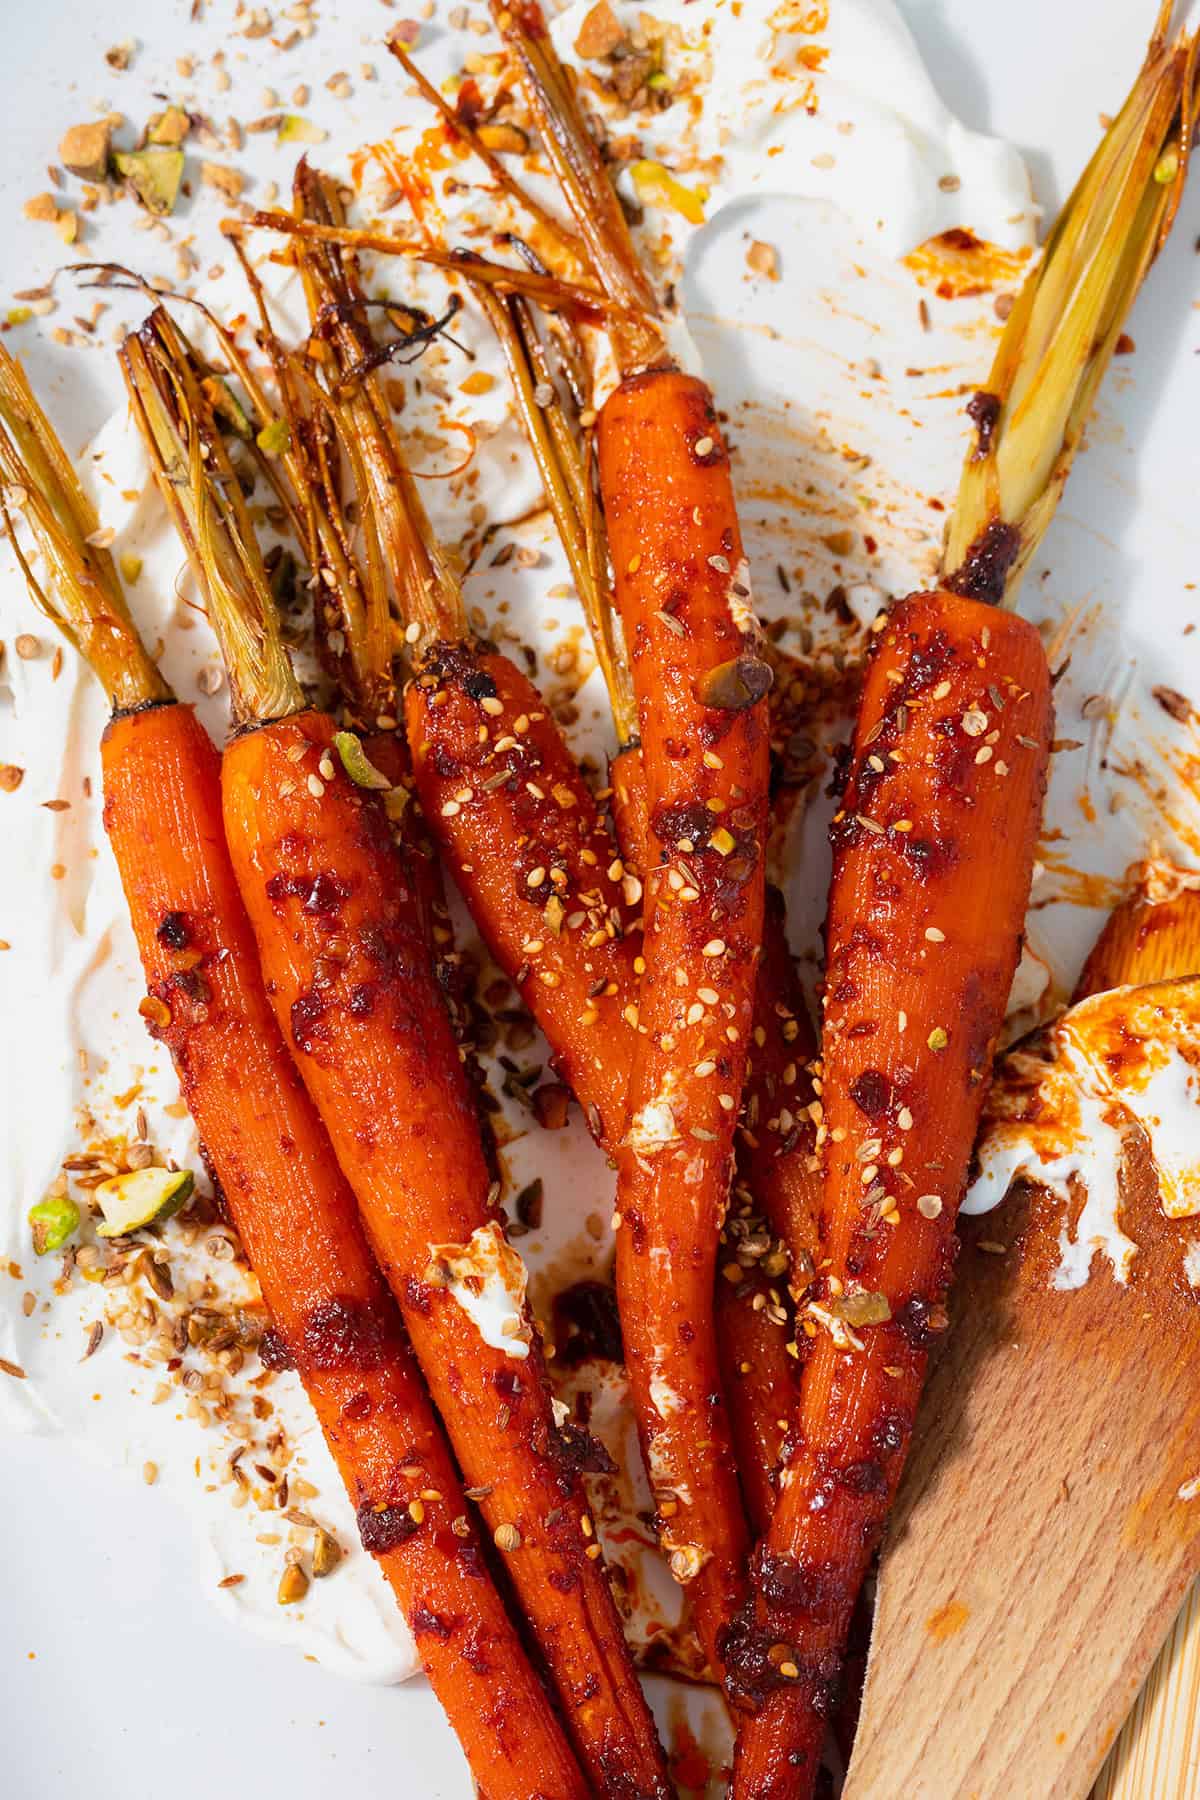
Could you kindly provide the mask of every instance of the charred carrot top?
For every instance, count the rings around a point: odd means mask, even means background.
[[[480,1782],[491,1796],[583,1796],[589,1791],[486,1569],[471,1512],[387,1291],[361,1233],[355,1203],[278,1030],[263,988],[254,940],[224,843],[218,754],[190,709],[176,703],[137,639],[106,552],[87,543],[98,524],[17,365],[0,348],[0,503],[21,505],[52,570],[55,593],[36,596],[86,650],[118,707],[103,739],[104,820],[120,872],[147,981],[146,1015],[153,1035],[168,1047],[208,1157],[261,1284],[276,1334],[299,1373],[356,1508],[364,1545],[377,1558],[412,1628],[422,1661]]]
[[[814,1336],[777,1510],[753,1563],[754,1596],[725,1642],[733,1684],[756,1714],[740,1732],[732,1793],[742,1800],[802,1800],[812,1792],[855,1597],[900,1480],[929,1352],[948,1321],[943,1304],[956,1246],[954,1225],[1020,944],[1052,730],[1051,681],[1037,630],[994,603],[1009,602],[1061,490],[1090,403],[1134,294],[1177,206],[1195,100],[1194,47],[1165,42],[1168,7],[1132,94],[1091,161],[1007,323],[988,388],[971,406],[977,429],[948,539],[946,585],[893,607],[878,636],[866,680],[842,805],[834,820],[822,1072],[825,1260],[805,1321]]]
[[[419,901],[398,857],[379,797],[353,780],[335,748],[336,725],[328,716],[294,704],[266,723],[256,685],[258,662],[252,653],[231,682],[247,727],[226,752],[222,773],[226,833],[276,1015],[351,1184],[370,1240],[397,1299],[433,1397],[546,1661],[581,1762],[600,1794],[659,1797],[669,1792],[662,1752],[624,1643],[578,1477],[595,1452],[587,1439],[554,1424],[538,1338],[525,1297],[524,1265],[506,1244],[457,1047],[430,966]],[[197,471],[196,434],[202,434],[207,454],[200,477],[170,489],[192,544],[203,547],[195,562],[226,654],[269,639],[260,556],[248,522],[220,486],[224,474],[219,444],[188,364],[174,355],[155,320],[125,352],[153,457],[166,486],[178,469]],[[221,572],[236,563],[253,572],[239,589],[221,585]]]

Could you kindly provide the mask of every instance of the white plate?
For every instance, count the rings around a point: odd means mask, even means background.
[[[20,1800],[172,1794],[175,1800],[205,1800],[229,1784],[314,1800],[336,1787],[368,1800],[467,1794],[462,1760],[436,1705],[419,1682],[397,1690],[356,1686],[237,1631],[212,1610],[204,1592],[211,1575],[182,1520],[156,1495],[44,1438],[4,1444],[5,1549],[0,1661],[5,1680],[4,1790]],[[1129,325],[1138,348],[1107,383],[1096,428],[1029,585],[1030,614],[1082,603],[1128,619],[1115,668],[1133,658],[1185,691],[1190,648],[1181,634],[1194,609],[1189,582],[1200,574],[1195,485],[1196,348],[1194,245],[1200,228],[1200,177],[1194,181],[1168,253]],[[1052,211],[1095,141],[1099,112],[1114,109],[1136,66],[1152,8],[1119,0],[1010,0],[1001,8],[969,0],[901,0],[946,100],[968,124],[1008,136],[1029,154],[1041,201]],[[40,0],[8,11],[1,82],[6,158],[0,178],[0,303],[49,274],[58,245],[46,228],[20,216],[62,131],[102,96],[137,120],[150,110],[141,57],[126,76],[105,69],[102,51],[130,37],[183,54],[221,40],[233,11],[226,0],[210,0],[207,19],[189,23],[187,0],[176,0],[165,18],[161,0],[97,0],[85,15],[74,0]],[[285,95],[296,80],[371,60],[380,70],[379,88],[362,86],[352,108],[364,128],[387,117],[390,67],[376,40],[397,16],[363,0],[345,0],[313,39],[268,75]],[[81,354],[20,334],[35,384],[78,446],[112,406],[118,390],[111,355]],[[1084,829],[1072,849],[1078,862],[1118,871],[1149,829],[1143,813]],[[699,257],[688,295],[702,313],[737,313],[739,300],[722,289],[719,254]],[[1088,930],[1075,909],[1050,908],[1048,933],[1066,970]],[[1085,738],[1076,709],[1089,690],[1077,682],[1063,689],[1059,731]],[[788,259],[789,281],[804,280],[803,259]],[[19,1054],[3,1087],[16,1093]],[[4,1048],[20,1050],[9,1019]]]

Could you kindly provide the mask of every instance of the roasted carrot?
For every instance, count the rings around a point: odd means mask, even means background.
[[[787,939],[782,896],[769,889],[755,999],[753,1037],[737,1141],[739,1181],[724,1231],[717,1325],[722,1367],[738,1375],[740,1411],[734,1422],[743,1487],[760,1515],[772,1481],[795,1395],[781,1328],[787,1321],[781,1288],[786,1259],[756,1223],[760,1214],[791,1256],[791,1292],[801,1292],[811,1274],[816,1243],[813,1093],[809,1069],[816,1049]],[[528,301],[515,295],[504,300],[485,286],[475,294],[503,349],[516,405],[580,596],[609,698],[619,749],[610,766],[610,805],[622,862],[636,883],[654,859],[634,688],[610,581],[608,543],[580,415],[586,390],[581,349],[567,321],[556,319],[552,343],[543,342]],[[765,1289],[748,1277],[757,1260],[777,1286]]]
[[[606,404],[599,421],[600,473],[619,605],[632,658],[653,850],[639,1016],[643,1030],[631,1079],[627,1133],[618,1153],[618,1292],[632,1389],[672,1570],[690,1586],[698,1626],[714,1669],[722,1667],[716,1639],[739,1602],[746,1540],[716,1355],[712,1308],[718,1239],[729,1194],[734,1136],[745,1071],[762,928],[768,746],[765,698],[770,674],[756,650],[752,617],[735,588],[746,589],[726,454],[710,399],[699,381],[675,372],[656,372],[627,379]]]
[[[534,0],[510,7],[495,0],[491,9],[585,250],[588,273],[614,307],[608,334],[622,380],[601,408],[597,424],[598,469],[618,607],[632,670],[648,824],[644,963],[625,1137],[617,1151],[617,1287],[631,1388],[658,1511],[659,1534],[675,1576],[687,1585],[711,1669],[721,1672],[720,1636],[743,1595],[747,1534],[719,1371],[712,1298],[719,1238],[729,1199],[736,1125],[747,1066],[763,919],[769,737],[766,700],[772,674],[760,653],[727,456],[711,395],[702,381],[671,366],[652,289],[634,251],[624,214]]]
[[[732,1791],[741,1800],[800,1800],[812,1792],[855,1597],[900,1480],[930,1350],[948,1321],[943,1303],[955,1256],[954,1227],[1023,929],[1052,730],[1051,680],[1037,629],[1006,610],[1064,484],[1087,411],[1133,297],[1177,207],[1195,98],[1192,47],[1158,35],[1127,103],[1095,154],[1010,315],[987,389],[970,407],[977,428],[948,535],[943,585],[894,607],[875,637],[841,807],[834,821],[822,1056],[825,1258],[806,1324],[815,1333],[776,1513],[753,1562],[754,1595],[725,1644],[734,1687],[756,1714],[741,1726]]]
[[[539,1341],[526,1301],[523,1266],[504,1238],[454,1037],[431,970],[419,903],[398,857],[378,794],[354,781],[340,756],[335,721],[307,707],[286,659],[246,506],[178,333],[156,314],[122,352],[139,420],[163,490],[190,550],[226,657],[239,733],[225,754],[222,776],[226,833],[275,1012],[351,1186],[383,1273],[397,1298],[428,1385],[549,1668],[578,1754],[596,1791],[662,1797],[670,1792],[662,1753],[622,1636],[578,1476],[590,1453],[587,1442],[554,1423]]]
[[[53,574],[55,596],[34,592],[94,666],[115,708],[102,744],[105,826],[117,862],[146,977],[147,996],[141,1008],[153,1036],[169,1049],[204,1149],[261,1285],[274,1328],[298,1371],[357,1512],[364,1546],[377,1558],[413,1631],[423,1664],[481,1785],[492,1795],[582,1796],[589,1790],[488,1573],[459,1479],[391,1300],[361,1232],[354,1200],[280,1035],[262,983],[254,940],[224,841],[218,754],[190,708],[177,703],[137,638],[107,552],[94,546],[99,523],[18,366],[0,348],[0,505],[16,493]]]
[[[418,793],[440,850],[494,956],[548,1037],[557,1071],[579,1099],[596,1140],[609,1147],[621,1137],[628,1076],[637,1029],[635,958],[640,952],[640,935],[630,936],[641,890],[631,886],[591,792],[538,691],[508,658],[462,641],[433,647],[405,694],[405,709]]]
[[[783,1303],[786,1276],[771,1277],[752,1265],[744,1269],[726,1244],[717,1278],[715,1304],[716,1334],[723,1387],[729,1403],[731,1429],[744,1502],[751,1527],[759,1536],[767,1530],[776,1502],[776,1478],[795,1403],[800,1368],[794,1357],[793,1319]]]

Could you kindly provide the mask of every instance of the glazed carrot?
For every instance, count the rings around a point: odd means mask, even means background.
[[[900,602],[882,624],[866,679],[842,806],[834,821],[823,1042],[825,1265],[805,1318],[816,1339],[804,1369],[792,1449],[771,1528],[754,1556],[754,1595],[726,1643],[735,1688],[755,1714],[740,1729],[732,1791],[739,1800],[801,1800],[812,1792],[856,1593],[898,1487],[930,1350],[948,1321],[943,1303],[955,1252],[954,1226],[1020,945],[1052,730],[1051,682],[1037,629],[1004,610],[1048,522],[1126,312],[1178,206],[1194,102],[1194,57],[1185,39],[1170,47],[1160,33],[1125,107],[1097,151],[1008,319],[988,387],[970,407],[977,428],[947,540],[946,576],[937,591]]]
[[[723,1387],[728,1398],[732,1433],[744,1502],[752,1530],[759,1535],[767,1530],[777,1499],[776,1478],[794,1407],[800,1367],[794,1358],[793,1322],[783,1303],[783,1275],[774,1281],[755,1268],[743,1269],[735,1259],[722,1263],[715,1289],[716,1334]]]
[[[533,0],[511,7],[494,0],[491,9],[587,255],[588,271],[615,308],[608,335],[622,377],[597,420],[598,472],[619,613],[632,670],[649,831],[644,971],[625,1137],[617,1152],[617,1287],[631,1388],[658,1512],[659,1535],[676,1578],[688,1586],[698,1630],[714,1673],[722,1669],[720,1636],[742,1598],[747,1535],[718,1363],[712,1295],[719,1238],[728,1205],[736,1125],[747,1066],[763,920],[769,738],[766,699],[772,676],[759,647],[726,452],[709,389],[669,363],[655,297],[634,251],[621,206]]]
[[[947,1321],[942,1303],[953,1263],[953,1227],[998,1031],[1019,953],[1051,733],[1050,680],[1040,639],[1031,624],[988,605],[940,590],[894,608],[867,676],[844,803],[835,823],[835,871],[829,906],[823,1065],[827,1230],[824,1273],[805,1317],[818,1333],[804,1368],[797,1436],[774,1519],[755,1564],[756,1603],[726,1644],[737,1697],[764,1710],[743,1730],[739,1780],[747,1796],[804,1792],[813,1772],[850,1612],[898,1480],[930,1348]],[[812,1725],[794,1745],[792,1720],[803,1707]]]
[[[590,1454],[587,1439],[560,1431],[554,1421],[539,1342],[525,1298],[524,1266],[504,1239],[459,1054],[432,972],[417,897],[399,861],[378,795],[351,778],[356,759],[342,764],[334,720],[307,707],[285,657],[246,506],[188,360],[168,322],[157,314],[122,351],[138,415],[166,497],[193,556],[228,665],[236,719],[244,727],[226,752],[222,774],[226,835],[277,1017],[353,1189],[380,1266],[398,1300],[422,1370],[554,1681],[572,1740],[596,1792],[657,1798],[669,1792],[663,1756],[623,1640],[578,1477]]]
[[[794,1401],[794,1342],[785,1342],[781,1329],[789,1323],[781,1285],[766,1290],[750,1277],[755,1265],[779,1285],[790,1253],[792,1294],[801,1292],[811,1274],[816,1243],[813,1097],[809,1068],[815,1049],[786,936],[782,899],[774,892],[764,920],[764,955],[758,971],[752,1044],[737,1145],[740,1178],[723,1234],[716,1326],[722,1369],[735,1375],[739,1390],[734,1432],[744,1491],[761,1522]],[[611,809],[622,862],[635,881],[654,863],[636,698],[610,582],[608,543],[579,419],[579,399],[586,391],[580,347],[561,318],[551,346],[543,342],[527,301],[481,288],[475,294],[503,349],[518,411],[575,580],[606,685],[620,750],[610,765]],[[788,1248],[785,1255],[758,1223],[760,1214]]]
[[[537,690],[508,658],[461,644],[434,649],[405,693],[405,706],[418,792],[448,866],[492,952],[550,1041],[556,1069],[583,1105],[593,1135],[606,1147],[620,1139],[636,1024],[635,961],[641,938],[629,936],[635,916],[624,892],[625,874],[592,794]]]
[[[716,1639],[741,1595],[745,1533],[717,1364],[711,1305],[718,1238],[728,1198],[734,1137],[751,1031],[757,955],[762,929],[768,745],[765,698],[770,672],[756,652],[752,616],[732,589],[744,587],[741,550],[725,452],[709,397],[700,382],[675,372],[628,378],[607,402],[599,420],[600,471],[618,599],[633,664],[653,850],[639,1016],[644,1030],[631,1080],[627,1134],[618,1154],[618,1292],[632,1388],[672,1570],[690,1586],[697,1622],[714,1670],[722,1666]]]
[[[253,937],[224,841],[218,754],[191,709],[177,703],[137,639],[107,552],[88,544],[99,525],[18,366],[0,348],[0,503],[20,487],[26,516],[54,572],[56,595],[42,602],[92,662],[115,707],[102,744],[105,826],[117,862],[146,977],[145,1016],[153,1036],[168,1047],[207,1156],[261,1285],[273,1326],[298,1371],[357,1512],[364,1546],[376,1557],[411,1627],[427,1674],[463,1744],[474,1775],[490,1795],[582,1796],[589,1791],[483,1563],[470,1511],[392,1302],[363,1238],[353,1198],[283,1042],[263,987]]]

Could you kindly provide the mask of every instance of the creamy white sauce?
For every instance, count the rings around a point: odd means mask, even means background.
[[[307,1506],[339,1538],[346,1560],[296,1608],[276,1604],[281,1547],[260,1545],[264,1513],[232,1507],[223,1451],[177,1404],[150,1405],[154,1376],[131,1367],[114,1332],[82,1366],[79,1349],[102,1300],[80,1281],[64,1296],[50,1292],[59,1259],[33,1260],[24,1215],[78,1144],[74,1113],[85,1102],[105,1132],[130,1125],[118,1098],[139,1082],[153,1142],[186,1166],[197,1166],[191,1123],[165,1111],[178,1100],[173,1073],[136,1016],[143,986],[116,873],[102,828],[97,747],[106,712],[97,686],[68,647],[52,679],[53,628],[36,618],[6,553],[0,556],[0,634],[10,646],[0,677],[0,759],[28,771],[18,793],[0,796],[8,879],[0,933],[14,948],[0,958],[6,1015],[22,1027],[0,1040],[11,1065],[0,1098],[21,1094],[6,1121],[8,1200],[0,1219],[3,1253],[19,1275],[0,1277],[0,1354],[26,1369],[27,1381],[0,1379],[0,1424],[61,1433],[136,1472],[153,1459],[160,1490],[187,1512],[212,1549],[216,1602],[252,1628],[358,1677],[396,1681],[417,1668],[408,1634],[373,1561],[358,1548],[352,1512],[295,1377],[281,1374],[269,1391],[297,1446],[297,1468],[319,1493]],[[850,440],[896,482],[879,503],[872,473],[845,488],[870,500],[884,546],[879,581],[902,592],[927,574],[932,547],[924,501],[909,489],[916,426],[897,438],[899,413],[878,404],[841,431],[827,376],[887,338],[901,368],[926,356],[953,371],[913,398],[922,464],[932,484],[951,482],[963,439],[959,402],[939,394],[983,373],[994,327],[990,296],[954,302],[953,318],[919,326],[912,277],[882,261],[955,224],[1011,245],[1031,242],[1033,221],[1021,159],[1004,144],[966,132],[939,103],[890,0],[834,0],[828,32],[781,36],[778,60],[792,60],[805,43],[829,46],[828,62],[812,76],[819,111],[779,110],[763,54],[772,36],[768,0],[732,7],[671,4],[659,14],[692,36],[709,17],[713,89],[694,129],[672,110],[645,122],[646,154],[672,166],[680,148],[703,163],[710,221],[742,194],[777,194],[815,202],[805,223],[806,247],[836,261],[857,228],[874,278],[854,301],[866,334],[850,348],[832,307],[795,342],[771,345],[776,386],[819,404],[828,443]],[[79,466],[121,551],[143,559],[130,603],[171,680],[221,742],[228,720],[226,692],[203,698],[196,678],[217,659],[182,558],[114,389],[115,415]],[[455,333],[498,379],[488,394],[463,396],[458,351],[434,354],[402,418],[422,472],[458,462],[459,446],[438,456],[418,434],[452,417],[475,430],[479,450],[466,477],[423,483],[436,528],[455,543],[469,503],[498,520],[522,520],[537,503],[538,482],[507,412],[507,389],[485,328],[468,312]],[[505,1155],[514,1184],[546,1178],[546,1228],[521,1242],[535,1268],[610,1253],[611,1175],[576,1118],[563,1133],[528,1133],[526,1117],[510,1111]],[[622,1377],[599,1384],[596,1424],[623,1466],[597,1516],[609,1553],[635,1571],[644,1639],[676,1634],[687,1657],[677,1593],[638,1520],[650,1501]],[[549,528],[535,520],[513,530],[538,556],[530,568],[504,567],[502,589],[482,564],[467,589],[491,621],[501,592],[507,628],[546,657],[583,619]],[[360,85],[351,113],[334,108],[326,162],[397,125],[414,140],[429,118],[401,84]],[[158,271],[123,207],[90,216],[89,252]],[[580,690],[572,743],[600,761],[611,739],[601,685],[594,677]],[[216,229],[226,204],[201,193],[185,222],[201,265],[230,260]],[[475,1306],[485,1332],[515,1315],[512,1293],[500,1278],[458,1298]],[[643,241],[690,251],[703,240],[673,214],[650,210]],[[428,63],[445,71],[477,42],[439,28],[428,42]],[[445,303],[439,278],[392,269],[395,286],[432,307]],[[251,115],[270,66],[248,40],[241,114]],[[163,44],[142,46],[128,89],[159,59],[166,87],[176,51],[166,32]],[[676,1135],[669,1095],[639,1123],[650,1147]],[[724,364],[718,346],[710,372],[720,394],[738,378],[750,333]],[[204,291],[232,313],[246,303],[234,270]],[[70,392],[45,397],[74,452]],[[29,663],[10,652],[16,634],[34,631],[43,650]],[[873,615],[882,591],[865,582],[850,585],[851,601]],[[264,270],[285,292],[284,321],[296,322],[298,298],[278,269]],[[790,323],[796,295],[769,283],[780,322]],[[69,798],[69,812],[46,812],[43,800]],[[775,559],[768,548],[757,576],[761,590]],[[216,1590],[217,1578],[242,1574],[238,1586]],[[578,26],[559,21],[560,38],[572,42]],[[89,381],[99,381],[100,352],[87,365]],[[432,373],[449,397],[430,399]],[[688,338],[679,316],[671,340]]]
[[[527,1270],[521,1256],[507,1243],[502,1229],[495,1221],[477,1228],[465,1245],[431,1245],[431,1269],[440,1285],[444,1285],[475,1326],[484,1343],[518,1360],[526,1360],[533,1340],[526,1302]]]
[[[1096,1253],[1106,1257],[1117,1281],[1126,1284],[1138,1249],[1121,1222],[1121,1175],[1130,1129],[1144,1131],[1157,1177],[1160,1203],[1167,1218],[1186,1218],[1200,1212],[1200,1144],[1197,1137],[1197,1100],[1200,1096],[1200,982],[1187,981],[1101,993],[1069,1009],[1032,1048],[1013,1050],[998,1069],[978,1147],[979,1173],[963,1201],[963,1212],[978,1216],[999,1205],[1019,1176],[1049,1191],[1067,1213],[1078,1190],[1085,1196],[1077,1221],[1063,1220],[1054,1286],[1072,1290],[1087,1281]]]
[[[914,40],[896,8],[876,0],[782,0],[782,4],[704,5],[676,0],[645,7],[636,0],[613,0],[613,10],[627,28],[648,16],[669,28],[666,69],[699,67],[708,78],[703,114],[690,131],[669,111],[639,135],[690,190],[704,185],[704,162],[716,164],[705,209],[710,222],[726,204],[771,192],[796,200],[830,201],[851,219],[864,239],[889,256],[900,256],[941,231],[964,226],[995,244],[1015,248],[1027,242],[1037,215],[1022,158],[1012,146],[966,129],[943,104],[923,67]],[[569,59],[591,0],[575,0],[551,25],[560,54]],[[812,30],[827,10],[828,24]]]

